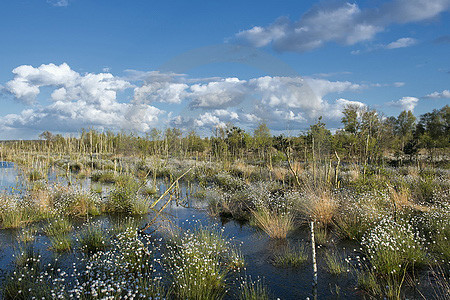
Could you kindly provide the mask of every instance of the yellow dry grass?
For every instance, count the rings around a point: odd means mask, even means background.
[[[272,171],[274,176],[276,180],[285,181],[286,177],[288,173],[288,170],[284,168],[278,167],[274,167]]]
[[[397,191],[397,190],[392,187],[389,187],[389,194],[391,201],[395,204],[396,208],[396,209],[403,210],[407,208],[411,208],[415,210],[422,211],[422,212],[429,211],[429,208],[426,206],[414,203],[411,198],[410,192],[407,188],[403,188]]]
[[[359,179],[360,175],[360,173],[359,166],[356,164],[352,164],[349,171],[350,179],[351,181],[355,181]]]
[[[243,174],[244,179],[249,178],[254,171],[255,167],[244,163],[242,162],[238,162],[234,164],[233,168],[237,170]]]
[[[294,228],[294,218],[291,214],[287,213],[284,214],[273,211],[271,211],[267,208],[262,207],[251,211],[253,218],[255,224],[267,234],[270,238],[277,239],[285,239],[290,231]]]
[[[300,213],[319,223],[320,225],[325,227],[331,224],[338,210],[338,201],[334,197],[330,189],[325,185],[318,185],[314,186],[310,185],[306,185],[304,189],[304,196],[298,199],[296,204],[295,204]]]
[[[325,192],[315,196],[311,204],[313,205],[309,208],[311,217],[323,225],[326,226],[332,223],[333,218],[337,211],[338,207],[338,203],[333,198],[330,193]]]
[[[50,207],[50,204],[51,196],[48,190],[44,189],[41,189],[32,191],[30,195],[39,211],[41,213],[49,211]]]

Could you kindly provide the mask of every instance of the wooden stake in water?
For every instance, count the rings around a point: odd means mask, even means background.
[[[314,299],[317,299],[317,268],[316,255],[315,246],[314,227],[314,221],[311,221],[311,240],[312,248],[313,268],[313,295]]]

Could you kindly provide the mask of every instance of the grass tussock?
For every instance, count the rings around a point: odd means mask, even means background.
[[[47,236],[51,237],[56,236],[65,235],[69,233],[73,230],[73,227],[70,221],[64,218],[59,218],[49,222],[44,228],[44,232]]]
[[[252,281],[250,277],[246,277],[248,278],[243,278],[240,283],[239,290],[238,299],[241,300],[268,300],[270,299],[267,287],[264,284],[261,279],[255,280],[257,281]]]
[[[322,226],[326,227],[332,224],[334,218],[338,211],[339,204],[333,193],[328,187],[324,186],[313,187],[306,184],[304,190],[300,193],[292,193],[290,198],[295,208],[302,216],[308,220],[314,220]]]
[[[148,213],[152,200],[147,196],[143,196],[141,192],[142,185],[133,178],[129,176],[120,176],[114,186],[114,189],[110,193],[108,199],[106,203],[106,210],[111,213],[118,213],[136,215],[140,215]]]
[[[101,213],[102,207],[101,209],[102,204],[99,195],[84,190],[79,188],[73,187],[69,187],[57,186],[53,192],[53,195],[51,201],[51,205],[53,209],[57,214],[61,215],[70,216],[85,217],[88,215],[98,215]]]
[[[267,208],[261,207],[251,211],[254,224],[264,231],[270,238],[277,239],[286,239],[287,235],[294,229],[294,216],[289,213],[283,213],[272,211]]]
[[[25,244],[33,242],[35,240],[38,229],[36,226],[31,226],[22,229],[17,236],[17,241],[20,242],[25,243]]]
[[[24,210],[20,209],[13,209],[15,210],[10,210],[2,213],[1,216],[2,224],[3,228],[18,228],[24,225],[25,225],[31,221],[28,215]]]
[[[73,246],[73,242],[71,237],[68,235],[55,235],[50,237],[51,246],[51,250],[61,253],[62,252],[67,252],[71,250]]]
[[[91,179],[93,182],[108,183],[115,183],[117,179],[117,177],[115,173],[111,171],[98,171],[91,174]]]
[[[320,226],[315,226],[315,242],[319,245],[327,246],[328,245],[331,243],[332,243],[332,237],[330,232],[328,229],[328,228]]]
[[[43,179],[44,177],[43,173],[38,170],[34,169],[28,173],[28,177],[29,181],[33,182],[36,181]]]
[[[423,264],[426,260],[426,253],[424,250],[424,240],[414,228],[412,225],[406,222],[397,222],[388,218],[384,218],[377,226],[370,230],[363,236],[362,243],[366,250],[374,269],[377,273],[385,275],[394,274],[394,275],[401,274],[409,267],[417,266]]]
[[[332,250],[327,250],[324,254],[323,258],[326,266],[326,270],[331,274],[335,275],[339,275],[346,272],[348,268],[344,260],[340,256],[337,252],[333,252]]]
[[[79,239],[80,248],[83,252],[90,253],[95,253],[95,252],[107,249],[109,245],[109,242],[107,237],[102,229],[99,224],[87,224],[80,234]]]
[[[52,298],[50,285],[47,281],[42,279],[41,275],[44,270],[41,259],[42,259],[41,255],[31,246],[26,246],[26,248],[21,249],[17,254],[14,264],[14,269],[5,279],[1,293],[2,298],[10,300],[15,299],[48,299]]]
[[[285,268],[290,267],[297,267],[301,265],[307,261],[309,256],[308,255],[308,251],[304,243],[299,245],[292,248],[286,245],[280,252],[274,255],[272,263],[276,266]]]
[[[176,299],[221,299],[225,296],[226,288],[226,279],[231,269],[229,262],[234,260],[229,258],[231,251],[229,251],[229,242],[223,237],[221,232],[213,229],[203,228],[199,228],[192,232],[186,232],[176,237],[171,244],[167,246],[167,255],[165,255],[165,264],[172,281],[171,290]]]

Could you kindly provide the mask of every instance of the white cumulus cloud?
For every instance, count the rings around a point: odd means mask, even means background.
[[[450,5],[450,0],[393,0],[378,7],[361,9],[356,3],[329,2],[320,4],[314,7],[302,16],[299,20],[294,22],[284,16],[267,26],[256,26],[250,29],[241,31],[234,36],[237,40],[255,47],[262,47],[271,44],[276,50],[302,52],[312,50],[334,41],[343,45],[350,45],[374,39],[377,33],[384,31],[386,27],[396,23],[403,23],[416,22],[430,19],[449,9]],[[409,46],[416,41],[410,38],[404,38],[388,45],[390,49]]]
[[[225,127],[226,125],[224,122],[219,119],[219,117],[209,112],[205,112],[207,113],[201,114],[195,121],[194,119],[194,124],[199,127]]]
[[[215,81],[204,84],[195,84],[190,87],[190,92],[189,96],[192,101],[191,104],[193,107],[206,108],[221,108],[231,106],[236,104],[243,100],[246,94],[247,94],[246,81],[235,78],[226,78],[219,81]]]
[[[403,48],[411,46],[416,44],[417,42],[417,40],[413,38],[409,38],[401,38],[395,41],[390,43],[385,46],[386,49],[392,49]]]
[[[134,89],[134,98],[135,102],[140,103],[162,102],[173,103],[180,103],[187,95],[186,89],[190,86],[182,83],[160,82],[152,82],[154,83],[149,83]]]
[[[450,90],[444,90],[441,92],[434,92],[425,96],[425,98],[436,99],[450,98]]]
[[[47,0],[47,2],[53,6],[60,7],[65,7],[69,5],[69,0]]]
[[[388,105],[391,106],[400,108],[402,110],[411,111],[415,110],[414,109],[417,105],[419,101],[419,99],[415,97],[402,97],[402,98],[396,101],[389,102]]]
[[[81,74],[71,69],[68,64],[44,64],[38,67],[24,65],[13,69],[13,78],[2,86],[2,92],[7,92],[30,107],[21,112],[0,117],[0,130],[31,130],[38,131],[49,130],[59,132],[76,132],[83,127],[117,130],[123,129],[147,133],[152,128],[170,124],[186,128],[193,126],[209,128],[224,126],[228,123],[251,127],[262,121],[277,129],[298,128],[321,116],[328,120],[340,120],[343,107],[347,104],[365,105],[360,102],[334,98],[334,94],[357,91],[378,86],[369,84],[360,84],[348,81],[332,81],[321,78],[266,76],[244,80],[237,78],[188,78],[183,74],[163,73],[156,71],[143,72],[128,70],[125,77],[117,77],[110,73],[89,73]],[[168,104],[176,104],[187,109],[184,111],[170,111]]]
[[[52,64],[44,64],[38,67],[23,65],[13,69],[14,78],[5,85],[5,89],[19,100],[33,106],[17,114],[11,114],[0,118],[0,127],[4,129],[28,128],[36,130],[50,130],[66,132],[76,131],[83,127],[91,127],[106,128],[118,130],[125,128],[133,130],[144,131],[148,130],[150,126],[157,124],[158,116],[166,112],[145,103],[122,103],[117,100],[117,92],[133,87],[131,83],[108,73],[89,73],[82,75],[72,70],[67,64],[58,65]],[[53,88],[49,99],[51,103],[44,106],[35,102],[42,87]]]

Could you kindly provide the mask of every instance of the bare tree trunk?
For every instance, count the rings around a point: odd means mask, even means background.
[[[339,188],[338,179],[338,175],[340,162],[340,158],[337,153],[337,151],[335,151],[335,155],[338,161],[337,160],[337,164],[335,170],[335,185],[338,189]]]
[[[311,221],[311,241],[312,249],[313,269],[313,295],[314,299],[317,299],[317,290],[318,276],[316,256],[315,244],[314,227],[314,221]]]

